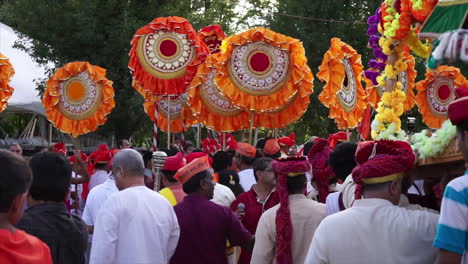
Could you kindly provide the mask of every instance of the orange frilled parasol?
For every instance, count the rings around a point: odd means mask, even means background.
[[[405,112],[411,110],[414,106],[416,102],[416,96],[414,92],[415,82],[416,77],[417,73],[415,69],[415,61],[414,57],[407,52],[404,53],[403,60],[407,64],[407,68],[405,71],[398,73],[397,77],[397,81],[402,82],[402,91],[405,92],[406,96],[405,102],[403,104],[404,110]],[[384,88],[378,85],[373,85],[371,80],[364,78],[366,83],[367,87],[368,98],[367,99],[373,108],[377,108],[377,105],[380,101],[381,96],[385,92]]]
[[[197,121],[192,117],[192,112],[186,103],[187,99],[186,93],[176,96],[163,96],[159,97],[148,95],[148,92],[146,91],[134,81],[133,84],[134,89],[138,91],[145,99],[143,106],[146,113],[149,117],[162,131],[167,132],[169,131],[169,118],[170,120],[170,132],[176,133],[186,131],[189,127]]]
[[[219,53],[207,57],[206,62],[199,66],[197,74],[193,80],[188,91],[188,103],[190,107],[197,119],[210,129],[221,132],[229,132],[248,128],[250,122],[248,113],[232,105],[220,92],[214,80],[216,72],[214,64],[216,64],[220,55]]]
[[[100,67],[91,65],[87,62],[71,62],[57,70],[53,76],[48,80],[46,90],[42,98],[42,103],[44,107],[47,118],[56,128],[64,132],[69,133],[74,137],[94,131],[100,125],[104,124],[107,120],[107,115],[111,112],[115,105],[114,98],[114,90],[112,86],[112,82],[105,77],[107,71]]]
[[[260,113],[255,115],[254,127],[262,127],[272,129],[278,129],[286,127],[289,124],[294,123],[299,120],[306,111],[310,102],[310,96],[300,97],[298,96],[293,98],[291,102],[285,105],[274,112],[268,112]]]
[[[319,96],[319,100],[330,109],[329,117],[334,119],[339,129],[355,128],[361,120],[366,107],[366,93],[362,86],[361,81],[363,70],[363,66],[361,62],[361,56],[349,45],[343,42],[338,37],[331,39],[331,47],[325,54],[317,76],[322,82],[326,82]]]
[[[416,86],[418,93],[416,97],[416,102],[419,108],[419,111],[422,115],[424,123],[428,126],[436,129],[441,128],[444,121],[448,118],[447,113],[449,104],[453,101],[455,87],[468,86],[468,80],[463,76],[458,68],[450,66],[440,66],[434,71],[430,71],[426,73],[426,79],[418,82]]]
[[[309,96],[313,91],[313,76],[308,66],[304,48],[299,40],[279,34],[264,28],[254,28],[237,35],[226,38],[223,42],[219,59],[215,65],[216,69],[215,81],[220,89],[221,93],[235,106],[247,111],[262,112],[274,111],[286,104],[290,103],[293,97],[297,96],[301,98]]]
[[[15,73],[14,69],[9,61],[9,59],[2,54],[0,52],[0,112],[1,112],[7,107],[7,103],[8,99],[12,96],[14,90],[9,84],[11,78],[14,74]]]
[[[198,34],[199,38],[201,38],[205,44],[206,44],[209,49],[211,54],[214,54],[220,52],[220,48],[223,40],[226,38],[226,35],[222,29],[221,26],[217,25],[210,25],[200,30]]]
[[[137,31],[132,39],[131,44],[129,67],[134,78],[141,87],[155,96],[168,95],[179,95],[185,92],[186,88],[196,73],[198,65],[203,62],[205,58],[209,53],[208,47],[197,35],[197,33],[192,26],[186,19],[178,17],[159,17]]]

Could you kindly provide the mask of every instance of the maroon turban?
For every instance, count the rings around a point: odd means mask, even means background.
[[[272,167],[278,178],[277,190],[280,198],[280,206],[276,214],[276,239],[277,243],[276,254],[276,259],[278,264],[288,264],[293,263],[292,258],[291,242],[292,238],[292,228],[289,205],[289,196],[287,186],[287,181],[288,177],[293,177],[303,175],[310,170],[310,165],[305,157],[289,157],[287,158],[279,159],[272,161]]]
[[[449,118],[451,121],[453,125],[457,125],[464,121],[468,121],[468,87],[459,87],[455,88],[455,99],[449,104],[448,113]]]
[[[365,184],[376,184],[390,182],[404,177],[404,172],[408,171],[412,168],[415,158],[415,156],[411,148],[406,142],[400,141],[381,140],[368,143],[356,152],[356,159],[359,165],[352,171],[353,180],[357,184],[355,192],[355,198],[360,200],[362,193],[362,189]]]
[[[334,177],[334,173],[332,169],[328,164],[328,160],[332,149],[330,146],[328,141],[324,139],[317,139],[315,143],[309,152],[308,157],[312,167],[312,181],[316,182],[318,190],[319,196],[319,200],[322,204],[326,202],[326,198],[329,193],[329,183],[330,179]]]

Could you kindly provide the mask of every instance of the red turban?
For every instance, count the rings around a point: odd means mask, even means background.
[[[272,139],[268,139],[265,143],[264,149],[263,149],[265,154],[272,155],[280,151],[280,146],[277,139],[271,138]]]
[[[305,157],[289,157],[287,158],[274,160],[272,163],[272,167],[278,178],[277,190],[280,198],[280,206],[276,214],[276,241],[277,245],[276,252],[276,259],[278,264],[286,264],[293,263],[292,258],[291,242],[292,238],[292,228],[289,205],[289,195],[287,185],[288,177],[294,177],[299,175],[303,175],[310,170],[310,165]]]
[[[183,167],[186,164],[183,157],[183,153],[182,152],[178,152],[175,156],[170,156],[166,158],[164,165],[162,169],[163,170],[172,171],[176,171]]]
[[[255,158],[256,154],[256,149],[251,145],[247,143],[239,142],[237,145],[236,152],[241,155],[252,158]]]
[[[352,171],[353,180],[357,184],[355,192],[355,198],[360,200],[362,193],[362,189],[365,184],[376,184],[390,182],[394,180],[403,178],[405,172],[411,169],[415,160],[415,156],[411,148],[408,143],[401,141],[380,140],[371,143],[367,143],[362,149],[358,149],[356,155],[356,160],[359,156],[358,166]]]
[[[84,152],[80,151],[79,150],[80,156],[82,161],[86,163],[88,159],[87,155]],[[69,160],[71,164],[74,164],[76,160],[76,159],[75,155],[74,155],[70,157]]]
[[[278,142],[280,146],[293,146],[295,143],[295,133],[292,133],[288,136],[290,137],[282,137],[278,139]]]
[[[309,151],[308,156],[309,161],[312,166],[312,181],[316,182],[318,190],[319,196],[319,201],[325,204],[327,195],[329,194],[329,181],[335,176],[333,170],[328,164],[328,160],[332,149],[329,145],[328,141],[320,138],[316,140],[315,144],[313,146]]]
[[[468,87],[459,87],[455,88],[455,99],[449,105],[448,110],[448,114],[449,118],[453,125],[457,125],[464,121],[468,121]]]
[[[219,150],[221,147],[221,146],[217,140],[213,138],[205,138],[202,142],[202,146],[204,153],[208,154],[206,155],[212,154]]]
[[[202,152],[193,152],[189,154],[188,153],[185,157],[186,161],[186,164],[188,164],[195,159],[206,156],[208,156],[208,155]],[[212,158],[210,157],[208,157],[209,164],[211,165],[213,162]]]
[[[330,134],[328,140],[331,148],[334,148],[339,142],[343,142],[347,141],[347,136],[346,132],[342,131],[334,134]]]
[[[57,143],[52,146],[52,152],[60,153],[66,156],[67,149],[66,148],[65,143],[61,142],[59,143]]]

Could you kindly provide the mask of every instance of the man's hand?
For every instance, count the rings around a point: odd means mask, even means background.
[[[245,210],[244,209],[240,209],[239,208],[235,211],[235,215],[239,218],[239,220],[243,221],[242,220],[245,214]]]

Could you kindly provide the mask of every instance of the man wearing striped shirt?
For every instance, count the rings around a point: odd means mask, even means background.
[[[436,236],[434,242],[434,246],[440,249],[437,261],[438,264],[453,263],[457,263],[468,264],[468,174],[468,170],[464,176],[459,177],[451,181],[446,187],[442,202],[440,218]],[[456,99],[449,105],[448,114],[451,121],[457,128],[457,141],[459,149],[462,152],[465,162],[468,162],[468,87],[459,87],[455,89]]]

